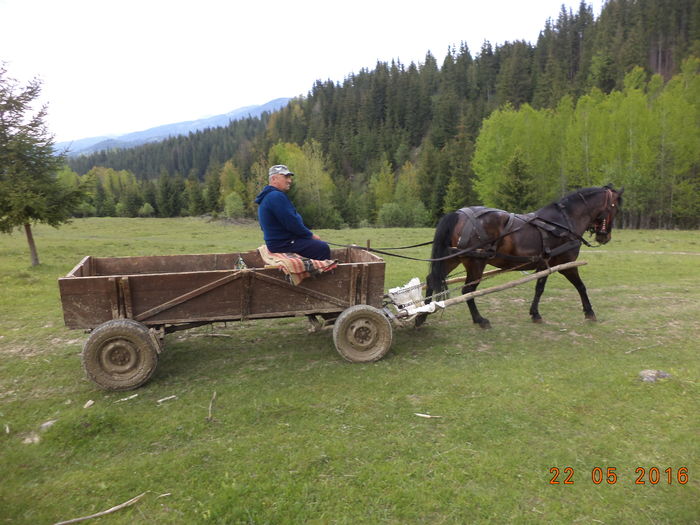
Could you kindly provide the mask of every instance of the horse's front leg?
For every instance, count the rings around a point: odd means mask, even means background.
[[[467,276],[465,284],[462,289],[462,294],[466,294],[475,291],[483,275],[483,271],[485,266],[485,262],[472,260],[467,265]],[[479,325],[483,329],[491,328],[489,320],[483,317],[479,312],[474,299],[468,299],[467,303],[474,323]]]
[[[538,323],[542,323],[542,318],[539,312],[539,305],[540,299],[544,291],[548,276],[545,276],[537,280],[535,290],[535,294],[529,312],[531,316],[533,322]]]
[[[559,272],[563,274],[576,289],[580,296],[584,313],[586,319],[593,321],[597,320],[588,297],[585,285],[584,284],[579,275],[578,268],[575,267]]]
[[[442,272],[439,277],[432,272],[426,277],[426,282],[425,305],[429,304],[432,300],[433,293],[439,294],[447,289],[444,279],[453,269],[459,265],[459,262],[455,260],[449,260],[441,263],[442,265]],[[424,324],[428,315],[427,313],[417,314],[414,325],[417,328]]]

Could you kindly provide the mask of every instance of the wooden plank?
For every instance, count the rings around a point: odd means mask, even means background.
[[[384,285],[385,277],[385,264],[368,263],[368,292],[366,304],[379,308],[381,308],[385,291]]]
[[[102,323],[114,318],[112,311],[112,305],[115,300],[113,292],[113,284],[105,277],[83,277],[79,278],[65,277],[58,280],[62,306],[64,314],[64,321],[69,328],[93,328]]]
[[[245,281],[243,285],[243,289],[241,295],[241,320],[245,320],[250,314],[250,308],[252,296],[253,290],[252,292],[253,285],[252,285],[255,274],[255,272],[246,272]]]
[[[508,269],[494,269],[496,270],[491,270],[483,272],[481,280],[482,281],[499,274],[508,272],[514,270]],[[446,280],[444,283],[448,285],[466,281],[466,276],[461,277],[457,277]],[[425,284],[421,284],[422,289],[426,289],[427,285]]]
[[[116,319],[120,318],[119,284],[116,278],[109,278],[108,281],[110,285],[108,289],[108,293],[109,295],[112,319]]]
[[[585,261],[575,261],[557,265],[514,281],[484,289],[475,291],[442,301],[435,301],[439,306],[446,307],[462,303],[470,299],[508,289],[540,278],[562,270],[587,264]]]
[[[351,268],[350,276],[349,297],[349,304],[353,305],[357,304],[357,289],[358,271],[358,267],[354,264]]]
[[[333,304],[337,305],[343,308],[350,306],[347,301],[304,287],[300,285],[294,286],[284,280],[276,278],[261,273],[255,272],[255,279],[274,284],[283,288],[288,291],[312,297]]]
[[[245,320],[268,319],[272,319],[296,317],[301,317],[313,314],[336,314],[343,310],[336,307],[331,308],[326,308],[296,311],[292,314],[288,312],[277,312],[253,313],[249,314]],[[240,316],[236,315],[191,316],[169,319],[164,324],[171,325],[186,324],[199,322],[206,323],[243,321]],[[147,326],[162,326],[164,322],[160,320],[146,320],[142,323]]]
[[[130,319],[133,318],[133,307],[131,291],[129,277],[122,277],[119,281],[123,301],[125,317]]]
[[[160,305],[150,309],[134,317],[135,320],[140,321],[147,319],[156,315],[173,307],[181,304],[221,286],[239,278],[244,274],[251,272],[251,270],[239,270],[226,275],[226,276],[177,297]]]
[[[363,263],[360,268],[361,281],[360,288],[360,304],[367,304],[368,292],[369,272],[369,268],[367,263]]]
[[[82,277],[86,275],[85,271],[90,260],[92,256],[85,256],[67,275],[66,277]]]
[[[203,271],[228,270],[234,270],[238,254],[203,254],[199,255],[178,255],[94,258],[95,274],[107,276],[155,274],[164,273],[183,273]]]

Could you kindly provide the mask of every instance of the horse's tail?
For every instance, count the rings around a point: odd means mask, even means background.
[[[427,287],[435,293],[443,292],[447,287],[445,281],[447,274],[443,260],[435,260],[446,256],[449,254],[451,234],[457,223],[459,216],[457,212],[452,212],[442,217],[438,223],[435,233],[432,248],[430,268],[430,272],[426,280]]]

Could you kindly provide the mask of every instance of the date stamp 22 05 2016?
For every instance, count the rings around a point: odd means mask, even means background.
[[[637,467],[633,475],[629,475],[629,481],[637,485],[677,484],[684,485],[688,483],[689,479],[688,468],[683,466],[678,468],[668,467],[664,469],[656,467]],[[607,467],[593,467],[590,473],[590,481],[596,485],[605,484],[614,485],[619,481],[624,482],[626,477],[624,472],[616,467],[605,466]],[[576,472],[574,467],[553,467],[549,469],[550,476],[549,484],[556,485],[573,485],[576,481]]]

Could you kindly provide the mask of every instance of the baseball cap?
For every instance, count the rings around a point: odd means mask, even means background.
[[[280,174],[285,175],[294,175],[294,173],[290,171],[286,165],[274,165],[269,169],[269,173],[268,176],[270,177],[274,175]]]

